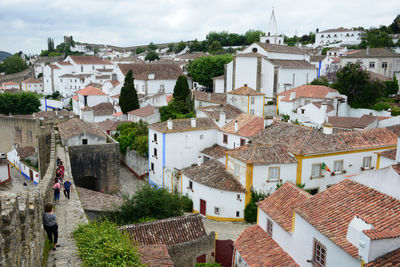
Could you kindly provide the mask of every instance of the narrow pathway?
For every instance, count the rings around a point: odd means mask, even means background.
[[[86,223],[88,222],[78,196],[74,185],[73,184],[70,199],[65,198],[62,189],[60,196],[60,204],[56,206],[56,212],[57,222],[59,226],[58,230],[59,236],[58,242],[59,246],[56,251],[50,250],[48,261],[48,266],[67,267],[81,266],[81,261],[78,256],[77,248],[72,234],[79,224]],[[64,149],[61,145],[57,144],[57,156],[64,162],[65,168],[65,179],[69,179],[73,183],[71,171],[66,163],[66,157]]]

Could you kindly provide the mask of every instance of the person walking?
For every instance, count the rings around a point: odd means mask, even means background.
[[[53,186],[54,194],[54,200],[56,204],[59,204],[60,194],[61,186],[57,178],[55,178],[55,182]]]
[[[49,203],[45,205],[43,215],[43,222],[44,228],[50,241],[50,243],[53,243],[53,250],[56,250],[56,247],[58,247],[61,245],[57,244],[58,238],[58,225],[56,221],[56,216],[53,211],[53,205]]]
[[[67,178],[66,181],[64,183],[64,189],[63,191],[66,198],[70,199],[70,195],[71,187],[72,184],[71,183]]]

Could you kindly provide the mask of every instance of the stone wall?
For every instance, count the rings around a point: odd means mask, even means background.
[[[19,83],[26,79],[30,77],[34,77],[34,71],[32,67],[29,67],[29,68],[21,72],[0,76],[0,83],[12,81],[13,82]]]
[[[128,147],[126,153],[120,153],[120,157],[122,162],[137,178],[141,178],[141,179],[147,176],[149,171],[149,166],[148,159],[149,158],[138,155],[135,150],[130,150]]]
[[[206,253],[206,263],[214,263],[215,261],[214,255],[215,249],[215,233],[211,231],[211,233],[199,239],[187,242],[174,245],[168,246],[168,251],[175,266],[180,267],[190,267],[194,266],[198,257]]]
[[[120,165],[119,158],[119,143],[107,143],[107,144],[73,146],[67,147],[71,166],[74,183],[78,186],[106,193],[110,193],[119,190],[119,169]],[[94,180],[93,182],[89,180]]]
[[[11,266],[15,267],[24,266],[41,266],[43,251],[45,240],[45,234],[42,221],[42,216],[44,205],[52,200],[52,179],[55,174],[55,136],[52,132],[50,144],[50,160],[47,171],[42,180],[37,187],[30,189],[22,194],[7,194],[0,197],[0,210],[1,214],[0,227],[0,266]]]

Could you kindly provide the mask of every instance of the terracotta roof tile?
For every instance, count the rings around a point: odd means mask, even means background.
[[[31,146],[27,146],[23,147],[17,147],[16,150],[21,159],[23,159],[27,157],[32,156],[36,154],[35,147]]]
[[[201,153],[205,154],[211,157],[216,160],[217,159],[224,157],[225,157],[225,152],[229,150],[228,148],[220,146],[216,144],[211,147],[204,149]]]
[[[396,159],[396,155],[397,149],[396,148],[385,150],[381,152],[376,153],[379,154],[383,157],[384,157],[394,160]]]
[[[82,107],[82,111],[94,111],[94,116],[102,116],[113,115],[114,111],[114,109],[113,105],[109,102],[103,102],[91,107],[88,106],[83,108]]]
[[[340,27],[338,28],[325,30],[323,31],[318,32],[321,33],[325,33],[336,32],[340,32],[353,31],[353,30],[346,28]]]
[[[72,64],[68,61],[59,61],[55,63],[58,63],[56,64],[63,65],[68,66],[68,65],[72,66]]]
[[[315,102],[310,102],[319,109],[321,109],[321,106],[324,102],[322,101],[319,101]],[[330,112],[330,111],[334,110],[334,109],[333,105],[325,102],[325,105],[326,103],[327,108],[326,112]]]
[[[84,209],[84,210],[97,211],[106,211],[115,210],[123,204],[123,199],[120,197],[99,192],[80,187],[75,186],[79,193],[79,198]]]
[[[117,80],[110,80],[106,82],[110,82],[114,87],[120,84],[121,83]]]
[[[220,118],[220,114],[225,111],[225,116],[226,120],[231,120],[235,118],[242,113],[239,109],[229,104],[221,104],[219,105],[215,105],[205,106],[198,108],[200,110],[207,114],[208,116],[209,117],[215,120],[219,120]]]
[[[364,265],[364,267],[393,267],[400,266],[400,249],[396,249],[378,258],[373,261],[369,262]]]
[[[259,133],[264,129],[264,119],[258,116],[246,114],[243,113],[228,123],[223,127],[220,129],[221,131],[241,136],[247,137],[251,137]],[[235,122],[238,122],[238,130],[236,133],[235,130]]]
[[[104,131],[116,131],[116,127],[120,124],[126,123],[130,123],[132,121],[115,121],[108,119],[104,121],[103,122],[97,123],[98,128]]]
[[[271,164],[282,163],[280,164],[287,163],[296,163],[297,161],[286,149],[284,145],[271,145],[273,146],[265,145],[257,145],[249,144],[226,152],[228,155],[248,164],[262,165]]]
[[[79,96],[75,95],[71,98],[73,99],[71,100],[78,101],[78,97]]]
[[[91,86],[88,86],[76,92],[77,94],[86,95],[106,95],[105,93],[98,89]]]
[[[117,64],[123,74],[126,75],[129,70],[132,70],[133,75],[134,79],[141,80],[148,80],[148,74],[154,74],[154,80],[176,80],[179,76],[184,74],[182,69],[178,65],[174,64],[165,64],[143,63],[136,63],[132,64]]]
[[[77,64],[86,64],[105,65],[109,65],[113,64],[109,61],[107,60],[104,60],[96,56],[68,56]]]
[[[146,266],[151,267],[173,267],[173,263],[171,258],[168,252],[167,247],[166,245],[150,245],[146,246],[140,246],[138,247],[138,251],[140,254],[140,259],[141,263],[146,264]]]
[[[234,247],[238,250],[240,254],[247,264],[251,267],[271,267],[276,266],[295,267],[299,266],[268,234],[259,226],[259,225],[257,225],[244,229],[234,243]]]
[[[204,102],[214,103],[221,104],[225,104],[226,102],[226,94],[216,93],[209,93],[195,90],[193,91],[195,100],[201,101]]]
[[[219,75],[221,76],[217,76],[211,79],[215,80],[219,80],[219,79],[223,80],[225,76],[226,75]]]
[[[319,62],[323,60],[328,56],[324,55],[318,55],[316,56],[310,56],[310,62]]]
[[[34,83],[36,84],[41,83],[40,81],[35,79],[31,77],[27,79],[22,81],[21,83],[31,84]]]
[[[172,120],[173,124],[173,126],[171,130],[168,129],[167,125],[167,121],[162,122],[149,125],[149,128],[159,132],[168,133],[181,132],[188,131],[205,130],[212,129],[216,129],[218,128],[214,122],[209,118],[196,118],[196,127],[191,127],[191,118],[186,118],[188,119],[178,119]]]
[[[263,211],[270,217],[286,231],[290,233],[292,229],[293,215],[294,207],[304,202],[312,197],[312,195],[290,182],[286,182],[285,184],[280,187],[271,195],[262,201],[256,203],[259,208]]]
[[[265,95],[262,93],[258,92],[255,90],[245,85],[245,86],[238,88],[228,93],[228,94],[241,95]]]
[[[52,111],[48,110],[50,111],[42,111],[34,113],[33,114],[34,117],[36,118],[45,117],[49,117],[54,116],[52,117],[58,116],[62,116],[67,117],[72,116],[76,116],[76,114],[70,111],[64,110]]]
[[[373,189],[348,179],[346,179],[309,199],[295,208],[295,212],[307,221],[321,233],[343,249],[354,258],[358,258],[358,249],[346,239],[348,226],[352,219],[357,216],[373,226],[373,229],[363,231],[366,235],[372,239],[380,239],[400,237],[400,201]]]
[[[281,68],[296,69],[317,69],[315,66],[304,60],[291,60],[273,59],[268,59],[266,60],[270,61],[273,65],[283,67]]]
[[[109,79],[112,77],[109,75],[98,75],[100,76],[95,76],[95,79],[101,79],[101,80],[105,79]]]
[[[60,69],[57,65],[51,64],[47,65],[52,69]]]
[[[182,170],[182,173],[190,179],[197,182],[210,187],[221,190],[235,192],[239,192],[246,193],[246,190],[243,186],[231,173],[227,172],[224,165],[216,160],[209,160],[199,166],[189,167]]]
[[[62,140],[66,140],[76,135],[86,132],[88,132],[94,135],[96,135],[102,138],[106,138],[105,134],[99,129],[98,129],[92,124],[83,121],[83,120],[76,118],[74,118],[58,125],[60,135]]]
[[[295,54],[300,54],[304,55],[305,53],[303,50],[297,47],[293,46],[280,45],[263,43],[261,42],[257,42],[258,45],[262,47],[265,51],[270,52],[284,53]]]
[[[284,97],[279,100],[282,101],[292,101],[295,99],[300,98],[317,98],[322,99],[326,98],[327,94],[331,92],[335,92],[338,93],[338,91],[334,89],[325,86],[319,85],[303,85],[298,87],[297,87],[284,92],[278,94],[278,96],[282,96]],[[296,92],[294,99],[290,100],[290,96],[292,92]]]
[[[176,217],[155,221],[130,225],[125,225],[120,228],[121,231],[125,231],[129,234],[130,238],[136,241],[141,245],[172,245],[190,241],[206,236],[206,232],[201,217],[198,215],[190,215],[188,216],[184,216]]]
[[[146,117],[152,115],[155,113],[155,109],[154,106],[149,105],[135,110],[130,111],[127,113],[135,116],[144,117]]]
[[[344,58],[378,58],[376,57],[383,58],[395,58],[400,57],[400,54],[394,52],[389,49],[385,48],[369,48],[368,56],[367,54],[367,50],[365,49],[359,49],[355,52],[351,54],[349,54]]]

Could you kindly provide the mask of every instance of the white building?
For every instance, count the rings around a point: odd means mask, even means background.
[[[275,44],[279,45],[283,45],[284,43],[284,37],[278,34],[277,25],[274,10],[273,8],[271,15],[269,24],[266,32],[266,36],[260,36],[260,42],[265,43]]]
[[[114,108],[112,104],[108,102],[104,102],[93,106],[87,106],[81,109],[81,114],[80,118],[86,122],[92,123],[96,123],[104,121],[109,119],[113,119],[113,115],[115,112]]]
[[[329,29],[324,31],[318,32],[317,30],[315,40],[314,47],[320,46],[337,45],[357,45],[361,43],[361,39],[363,32],[358,30],[354,30],[341,27],[340,28],[334,29]]]
[[[174,189],[178,190],[180,186],[178,183],[177,175],[178,171],[195,163],[202,150],[216,143],[217,135],[217,127],[211,119],[207,118],[193,118],[189,119],[182,119],[170,120],[150,125],[149,128],[149,183],[153,186],[166,188],[172,191]]]
[[[9,152],[7,154],[7,158],[10,164],[14,167],[28,180],[37,185],[40,181],[40,177],[38,169],[33,167],[33,166],[38,164],[38,160],[37,153],[35,147],[28,146],[26,147],[18,147],[14,148]]]
[[[85,122],[82,119],[74,118],[58,125],[60,135],[63,146],[77,146],[82,145],[103,144],[107,144],[107,138],[105,134],[93,124]]]
[[[212,119],[220,128],[224,126],[240,115],[242,112],[237,108],[231,105],[227,104],[219,104],[221,105],[216,105],[204,106],[197,109],[196,110],[196,117],[199,118],[205,118],[207,117]]]
[[[21,89],[22,91],[31,92],[35,92],[39,94],[42,94],[43,92],[43,84],[41,81],[31,78],[29,78],[21,82]]]
[[[9,82],[2,83],[2,86],[3,90],[18,89],[20,89],[20,85],[18,83],[12,82],[11,81]]]
[[[227,95],[223,93],[209,93],[201,91],[193,90],[195,106],[195,109],[202,108],[200,107],[207,106],[217,106],[223,104],[227,103],[226,102]]]
[[[220,76],[219,76],[212,78],[213,82],[213,92],[216,93],[224,93],[225,76],[226,75],[222,75]]]
[[[1,185],[11,180],[10,172],[10,168],[7,160],[5,159],[0,159],[0,185]]]
[[[397,230],[400,226],[397,211],[400,207],[400,201],[390,197],[374,189],[347,179],[315,196],[311,196],[306,192],[291,183],[287,183],[281,187],[274,193],[258,204],[258,214],[257,225],[244,230],[235,242],[234,262],[235,266],[299,266],[386,266],[399,261],[400,257],[399,251],[400,245]]]
[[[141,120],[149,124],[160,122],[160,114],[158,110],[153,106],[149,105],[144,107],[128,112],[128,119],[129,121],[138,122]]]
[[[97,105],[101,103],[106,103],[110,102],[109,100],[109,96],[100,90],[90,86],[89,86],[76,92],[76,96],[72,97],[73,111],[73,112],[81,117],[82,115],[82,109],[86,107],[92,107]]]
[[[236,89],[232,91],[227,94],[227,103],[239,109],[241,112],[246,113],[251,115],[255,115],[260,117],[264,117],[264,102],[265,94],[258,92],[244,84],[244,86]]]
[[[341,57],[340,65],[343,67],[350,63],[354,63],[359,64],[366,70],[388,77],[392,79],[396,73],[400,73],[400,54],[394,52],[389,49],[385,48],[368,48],[366,49],[359,49],[352,51],[345,56]]]

